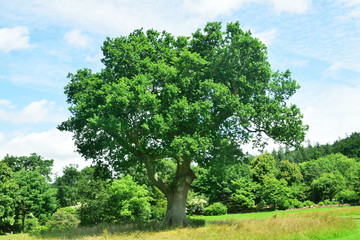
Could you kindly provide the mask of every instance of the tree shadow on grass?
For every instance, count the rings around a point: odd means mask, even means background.
[[[130,234],[136,232],[140,233],[143,232],[157,232],[171,230],[179,228],[185,228],[182,226],[176,226],[170,227],[166,226],[160,221],[154,221],[152,222],[140,223],[104,224],[100,224],[92,226],[86,227],[80,227],[68,229],[64,229],[44,230],[36,232],[31,233],[30,235],[39,239],[57,238],[62,239],[76,239],[86,237],[94,237],[120,234]],[[205,226],[206,224],[205,220],[199,219],[189,219],[188,226],[187,224],[186,228],[196,228]]]

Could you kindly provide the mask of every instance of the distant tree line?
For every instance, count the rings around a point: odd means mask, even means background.
[[[57,228],[66,228],[75,227],[79,224],[85,226],[103,223],[128,223],[161,220],[166,213],[166,197],[146,178],[146,169],[141,165],[117,171],[99,163],[95,165],[79,170],[77,165],[69,165],[64,168],[61,176],[56,176],[52,183],[50,176],[54,160],[46,160],[35,153],[27,157],[6,156],[0,163],[0,233],[27,231],[45,231]],[[359,204],[360,182],[360,133],[353,133],[349,137],[337,140],[332,144],[308,146],[292,150],[279,148],[275,151],[257,156],[238,156],[234,164],[226,165],[219,162],[209,167],[198,165],[192,167],[197,176],[188,194],[187,215],[198,214],[210,215],[261,210],[271,208],[283,209],[307,207],[342,203]],[[176,168],[174,162],[163,159],[159,164],[163,170],[163,179],[171,178]]]

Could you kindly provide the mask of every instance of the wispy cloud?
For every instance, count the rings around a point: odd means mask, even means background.
[[[65,34],[64,38],[67,42],[69,44],[75,47],[79,47],[83,48],[88,47],[91,41],[91,39],[88,35],[84,34],[81,30],[75,29],[70,31]]]
[[[36,101],[32,102],[20,110],[13,109],[14,108],[10,101],[4,100],[0,101],[1,102],[6,104],[0,105],[0,121],[9,122],[15,124],[28,124],[53,123],[58,123],[62,121],[65,117],[64,113],[58,109],[56,109],[56,104],[54,101],[50,101],[43,99],[44,100]],[[7,108],[1,108],[1,106],[5,106]],[[9,105],[12,108],[12,109],[9,109]]]
[[[313,82],[306,85],[293,97],[293,101],[300,107],[304,116],[304,122],[309,125],[310,129],[306,137],[313,142],[318,142],[322,144],[330,143],[341,137],[345,137],[345,133],[349,134],[355,131],[360,131],[360,105],[358,104],[360,101],[360,83],[352,87],[336,84],[329,84],[326,86]]]
[[[300,14],[306,13],[310,8],[312,4],[312,1],[310,0],[291,0],[293,1],[285,0],[271,0],[272,3],[274,8],[277,13],[287,12],[291,13]]]
[[[11,101],[3,99],[0,99],[0,108],[3,106],[7,108],[10,108],[11,109],[15,107],[11,102]]]
[[[29,33],[29,31],[27,27],[19,26],[18,27],[10,28],[4,28],[0,29],[0,50],[5,52],[9,52],[15,50],[27,49],[32,47],[32,46],[29,42],[30,38]]]
[[[271,45],[276,38],[277,33],[277,29],[274,28],[263,32],[257,33],[255,32],[253,35],[259,39],[261,41],[268,47]]]
[[[165,29],[175,34],[189,33],[202,26],[207,22],[216,20],[220,17],[230,17],[245,6],[260,4],[270,6],[278,13],[290,12],[297,14],[302,14],[309,10],[311,4],[311,0],[298,0],[294,1],[280,0],[271,0],[270,2],[265,0],[225,0],[221,1],[213,0],[195,0],[167,1],[163,0],[155,1],[146,0],[136,1],[122,0],[118,1],[114,0],[87,0],[86,4],[81,0],[30,1],[26,2],[18,0],[13,0],[12,3],[5,3],[3,8],[14,11],[21,12],[22,16],[29,18],[34,19],[39,23],[45,21],[73,28],[85,30],[89,32],[93,32],[104,33],[114,35],[125,34],[137,28],[154,28],[160,30]]]
[[[247,2],[252,2],[248,0],[225,0],[221,1],[215,0],[184,0],[183,3],[183,8],[186,12],[202,16],[206,16],[212,18],[214,18],[223,15],[229,15],[239,9],[243,4]]]
[[[61,132],[56,129],[51,129],[44,132],[35,132],[29,133],[25,135],[14,137],[7,138],[4,134],[0,133],[0,160],[7,154],[17,156],[27,156],[34,152],[40,155],[46,159],[55,159],[54,165],[53,172],[61,173],[63,167],[72,163],[76,163],[81,167],[83,167],[90,164],[92,162],[86,162],[79,154],[74,151],[76,150],[71,133]]]

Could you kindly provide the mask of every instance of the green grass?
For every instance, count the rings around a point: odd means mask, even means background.
[[[272,217],[275,214],[286,214],[297,213],[316,212],[320,212],[324,211],[329,212],[335,212],[333,213],[339,212],[336,214],[343,216],[347,214],[348,210],[345,209],[352,209],[349,211],[359,214],[356,216],[360,216],[360,207],[359,209],[352,207],[344,206],[346,207],[340,207],[318,208],[314,208],[300,209],[281,211],[282,210],[270,211],[250,213],[235,214],[231,214],[216,216],[192,216],[189,218],[199,220],[203,220],[207,222],[216,221],[227,220],[232,219],[230,220],[252,219],[264,219]],[[340,212],[336,210],[341,210]],[[354,214],[354,218],[356,218],[355,216]]]
[[[165,239],[188,239],[193,240],[206,239],[263,240],[261,239],[272,240],[310,240],[314,239],[335,240],[360,240],[360,221],[356,220],[360,215],[360,207],[334,207],[332,208],[308,209],[285,211],[279,211],[239,214],[231,214],[219,216],[195,216],[191,217],[193,225],[186,228],[164,229],[155,224],[147,224],[140,226],[128,225],[122,226],[118,225],[98,226],[91,228],[79,228],[72,231],[58,231],[47,235],[35,236],[30,236],[26,234],[18,234],[14,235],[0,236],[0,240],[25,240],[46,239],[50,240],[61,239],[97,240],[104,239],[112,240],[123,239],[127,240],[140,239],[158,240]]]

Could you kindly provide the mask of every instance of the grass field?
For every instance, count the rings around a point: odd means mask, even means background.
[[[147,224],[136,228],[132,225],[121,226],[117,225],[113,225],[105,227],[101,226],[90,228],[79,228],[71,231],[61,232],[60,231],[46,235],[36,236],[30,236],[27,234],[20,234],[0,236],[0,240],[23,240],[46,239],[50,240],[63,239],[97,240],[104,239],[112,240],[123,239],[127,240],[136,239],[147,239],[151,240],[164,239],[188,239],[192,240],[203,239],[235,239],[258,240],[262,239],[271,240],[279,239],[290,240],[313,240],[329,239],[344,240],[360,240],[360,220],[360,207],[341,207],[337,208],[308,209],[285,211],[278,211],[254,213],[242,214],[231,214],[219,216],[195,216],[191,217],[193,226],[185,228],[167,229],[162,229],[156,224]]]

